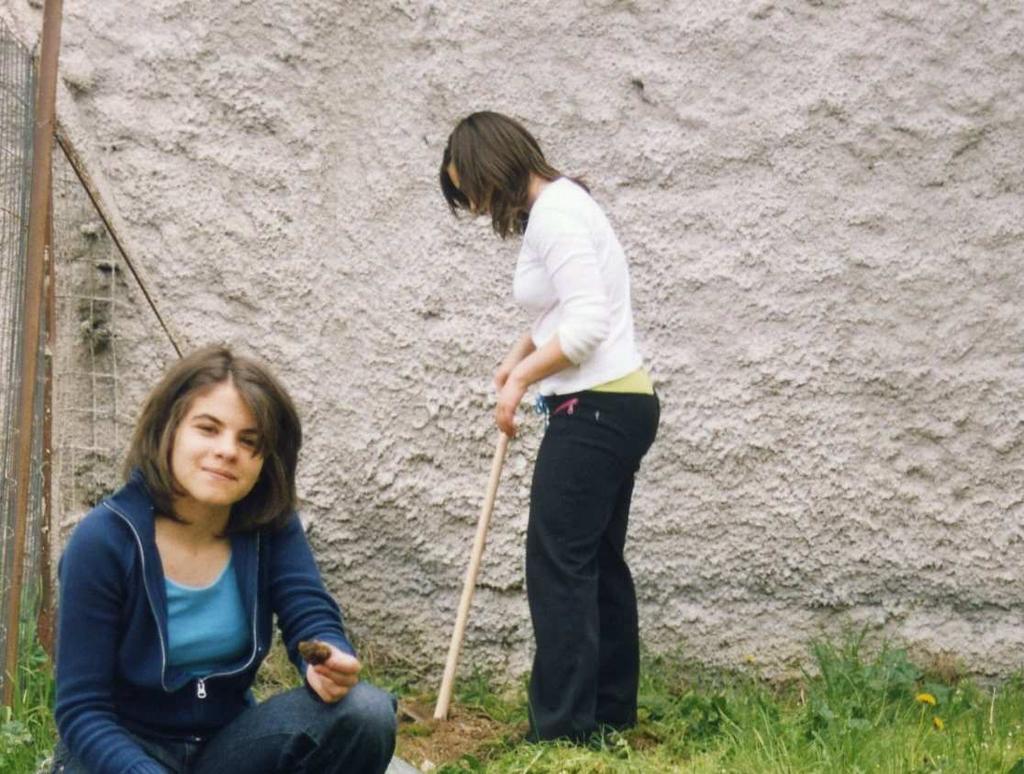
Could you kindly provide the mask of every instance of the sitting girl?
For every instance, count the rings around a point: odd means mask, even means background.
[[[290,396],[262,364],[212,346],[176,362],[149,396],[136,426],[126,465],[127,485],[95,507],[74,530],[61,560],[55,714],[61,738],[52,771],[67,774],[231,774],[249,772],[384,772],[390,760],[395,740],[395,705],[391,696],[357,679],[361,667],[344,632],[338,607],[325,589],[294,507],[296,469],[302,430]],[[271,644],[272,616],[276,614],[289,655],[306,684],[256,705],[249,687]],[[309,663],[299,654],[299,641],[318,641],[323,663]]]

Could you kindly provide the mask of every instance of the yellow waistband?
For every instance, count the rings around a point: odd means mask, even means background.
[[[654,390],[652,381],[645,368],[640,368],[621,378],[589,388],[594,391],[618,393],[632,393],[654,395]]]

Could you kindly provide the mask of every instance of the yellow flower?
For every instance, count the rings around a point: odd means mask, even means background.
[[[932,694],[928,693],[920,693],[914,699],[918,702],[923,703],[933,706],[937,705],[937,700]]]
[[[941,731],[944,729],[944,723],[942,719],[938,716],[933,716],[932,721],[933,725],[936,730]]]

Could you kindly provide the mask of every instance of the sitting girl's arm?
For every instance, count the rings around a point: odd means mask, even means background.
[[[72,754],[91,771],[107,774],[166,774],[166,769],[148,756],[117,721],[112,695],[120,618],[125,600],[124,563],[109,535],[124,528],[106,511],[96,510],[79,524],[67,545],[60,564],[60,600],[58,625],[56,698],[55,715],[61,738]]]
[[[339,607],[325,588],[299,519],[293,514],[285,528],[271,534],[270,568],[271,600],[280,625],[289,657],[303,676],[308,679],[307,664],[298,652],[298,642],[305,640],[321,640],[335,647],[340,653],[335,654],[339,662],[348,660],[339,657],[347,655],[354,658],[355,652],[344,632]]]

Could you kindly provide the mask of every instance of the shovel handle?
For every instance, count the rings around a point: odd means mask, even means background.
[[[475,537],[469,564],[466,574],[455,625],[453,632],[441,686],[433,718],[439,720],[446,719],[453,690],[455,674],[480,566],[501,472],[510,437],[499,431],[484,501],[479,515]]]

